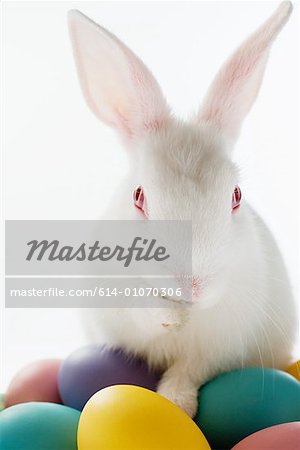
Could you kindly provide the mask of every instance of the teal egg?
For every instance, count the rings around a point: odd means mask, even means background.
[[[77,450],[77,428],[80,414],[77,410],[61,405],[50,403],[33,402],[20,404],[10,407],[1,412],[0,417],[0,443],[1,450]]]
[[[230,449],[237,443],[249,435],[262,429],[283,423],[289,422],[300,421],[300,383],[287,373],[271,369],[248,368],[224,374],[211,381],[201,388],[199,392],[199,407],[195,421],[205,435],[213,450],[224,450]]]

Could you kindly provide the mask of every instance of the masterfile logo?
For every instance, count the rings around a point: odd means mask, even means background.
[[[190,221],[6,221],[6,307],[176,307],[189,305],[192,299],[192,234]]]

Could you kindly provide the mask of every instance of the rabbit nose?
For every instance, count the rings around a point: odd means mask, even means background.
[[[177,276],[177,280],[180,287],[182,291],[182,295],[185,300],[191,301],[195,302],[199,300],[201,293],[201,284],[200,280],[198,276],[185,274],[181,274]]]
[[[192,299],[193,301],[197,301],[200,297],[201,293],[201,287],[200,289],[201,284],[199,278],[200,277],[194,276],[192,278]]]

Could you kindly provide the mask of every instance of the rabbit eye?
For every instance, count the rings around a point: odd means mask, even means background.
[[[239,208],[242,196],[241,189],[238,187],[240,186],[235,186],[234,191],[232,195],[232,211],[234,211],[238,209]]]
[[[141,185],[140,185],[136,187],[133,194],[134,205],[139,209],[146,215],[146,209],[145,205],[146,201],[145,202],[145,197],[143,189]]]

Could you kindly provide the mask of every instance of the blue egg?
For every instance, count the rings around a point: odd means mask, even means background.
[[[10,407],[1,412],[0,417],[0,443],[1,450],[77,450],[77,430],[80,414],[77,410],[61,405],[50,403],[33,402],[20,404]]]
[[[202,431],[213,449],[230,449],[236,444],[247,436],[262,429],[288,422],[300,421],[300,383],[290,375],[282,371],[270,369],[247,368],[243,370],[239,370],[224,374],[206,384],[199,392],[199,407],[195,421]]]

